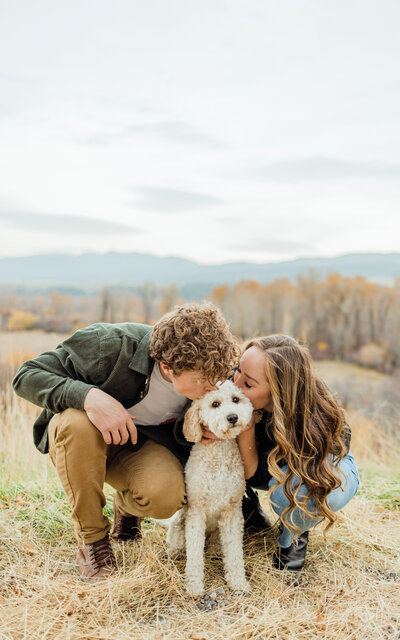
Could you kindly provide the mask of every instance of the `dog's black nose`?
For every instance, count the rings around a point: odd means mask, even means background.
[[[227,419],[230,424],[235,425],[238,420],[238,415],[236,414],[229,414],[228,416],[227,414]]]

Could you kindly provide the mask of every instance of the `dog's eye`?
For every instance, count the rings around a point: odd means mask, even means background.
[[[214,401],[211,406],[214,408],[218,408],[219,407],[221,403],[218,401]]]
[[[232,399],[233,402],[235,403],[239,403],[240,401],[240,399],[236,396],[235,395]]]

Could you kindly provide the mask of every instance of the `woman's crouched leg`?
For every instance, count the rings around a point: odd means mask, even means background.
[[[350,452],[339,462],[338,468],[341,472],[342,484],[328,495],[327,500],[329,507],[335,512],[343,508],[354,496],[358,490],[359,482],[359,478],[356,464],[354,458]],[[316,511],[315,502],[310,499],[307,504],[307,509],[314,515],[313,519],[298,508],[292,509],[288,516],[293,523],[299,528],[302,533],[311,529],[319,522],[323,519]],[[280,517],[284,509],[289,506],[289,501],[285,495],[281,484],[271,495],[271,506]],[[284,547],[289,547],[293,542],[294,538],[282,521],[282,532],[278,539],[279,546]],[[298,491],[298,497],[305,500],[309,489],[303,484]],[[293,488],[298,487],[300,481],[298,477],[294,477],[292,481]],[[278,484],[274,478],[269,482],[269,489]],[[285,474],[287,470],[286,465],[281,469]]]

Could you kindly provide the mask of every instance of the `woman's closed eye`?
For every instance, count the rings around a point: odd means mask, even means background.
[[[244,386],[249,389],[253,387],[252,386],[248,384],[248,383],[245,379],[244,384]],[[240,375],[242,373],[241,369],[238,367],[236,367],[236,373],[237,371]]]

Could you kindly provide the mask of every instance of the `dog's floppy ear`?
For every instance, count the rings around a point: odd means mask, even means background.
[[[186,413],[184,421],[183,429],[183,433],[186,439],[190,442],[199,442],[202,437],[202,431],[200,417],[200,409],[197,403],[195,401]]]

